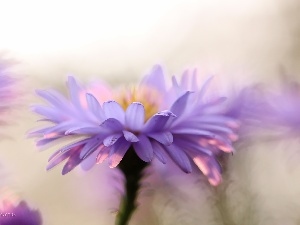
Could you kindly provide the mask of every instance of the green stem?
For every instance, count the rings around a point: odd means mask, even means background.
[[[148,164],[140,159],[136,154],[132,146],[127,152],[122,160],[118,166],[118,167],[123,173],[125,177],[125,192],[120,204],[120,207],[116,219],[115,225],[127,225],[133,213],[137,207],[136,201],[138,193],[140,186],[140,182],[143,175],[143,170]]]

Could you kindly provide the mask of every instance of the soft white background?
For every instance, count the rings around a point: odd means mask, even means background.
[[[253,0],[237,1],[239,0],[157,1],[32,1],[0,0],[0,50],[4,56],[14,59],[17,63],[12,69],[23,79],[22,90],[24,94],[19,108],[15,110],[13,124],[9,127],[4,127],[3,132],[10,138],[1,141],[0,158],[3,171],[1,178],[2,193],[28,201],[31,206],[39,208],[43,214],[44,225],[87,225],[113,224],[113,213],[117,196],[115,186],[108,178],[112,172],[104,165],[100,165],[84,175],[78,170],[65,176],[60,175],[61,166],[49,172],[45,171],[47,159],[54,149],[39,153],[32,140],[26,139],[26,132],[37,125],[35,122],[38,118],[29,112],[29,105],[40,101],[34,94],[34,89],[51,87],[64,88],[66,75],[71,73],[84,82],[101,78],[114,85],[134,81],[147,72],[153,64],[162,63],[169,74],[178,74],[187,67],[197,67],[202,74],[214,74],[224,81],[224,85],[233,84],[237,86],[257,81],[272,82],[279,74],[282,68],[296,77],[300,72],[300,44],[299,40],[300,30],[300,3],[296,0]],[[299,143],[296,139],[267,143],[262,143],[259,139],[253,146],[249,146],[248,150],[237,154],[233,160],[234,176],[238,185],[247,187],[255,196],[256,215],[259,222],[249,222],[248,224],[290,225],[300,223],[300,190]],[[197,224],[201,222],[205,224],[214,224],[210,218],[211,209],[207,204],[201,186],[194,182],[187,183],[177,182],[177,186],[185,195],[173,199],[158,181],[157,191],[151,204],[155,206],[159,219],[151,221],[146,209],[136,217],[136,224],[156,223],[165,224],[182,224],[175,215],[191,218],[184,223]],[[244,196],[237,190],[232,190],[229,196],[241,198],[240,208],[246,205]],[[177,201],[177,208],[171,207],[170,200]],[[247,219],[237,224],[246,224]],[[238,212],[235,206],[231,211]]]

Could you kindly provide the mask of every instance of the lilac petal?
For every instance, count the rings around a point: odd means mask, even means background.
[[[219,124],[233,124],[237,126],[238,121],[234,119],[226,116],[220,115],[203,115],[203,116],[196,118],[193,119],[198,123]]]
[[[105,113],[106,118],[112,118],[116,119],[121,122],[120,123],[124,124],[125,118],[125,113],[121,106],[116,102],[114,101],[106,101],[108,102],[104,102],[103,105],[104,115]]]
[[[97,118],[101,119],[99,120],[104,120],[105,118],[105,116],[100,104],[99,103],[98,101],[92,94],[88,93],[87,92],[86,97],[87,103],[89,108],[93,113],[96,117]]]
[[[90,139],[89,137],[88,139],[84,139],[74,143],[69,144],[61,148],[52,155],[50,157],[48,161],[49,162],[53,160],[53,159],[59,155],[64,154],[66,152],[70,151],[75,148],[80,146],[83,147],[85,143],[86,143],[91,140]]]
[[[190,152],[194,152],[198,153],[201,152],[210,156],[213,156],[213,154],[209,147],[202,147],[200,143],[199,142],[199,138],[197,137],[195,138],[190,138],[186,139],[182,138],[176,138],[176,140],[175,144],[180,148],[184,148]]]
[[[146,123],[143,130],[145,132],[153,132],[160,131],[164,129],[166,124],[169,120],[174,118],[175,117],[176,117],[172,112],[168,111],[162,111],[158,113],[157,113],[150,118]]]
[[[90,140],[84,145],[85,146],[81,149],[79,157],[82,159],[86,158],[89,154],[97,148],[99,148],[97,147],[103,143],[95,138],[94,138]]]
[[[123,129],[123,126],[118,120],[113,118],[108,118],[110,119],[105,120],[100,126],[105,129],[107,130],[116,131],[114,132],[120,131],[120,133]]]
[[[99,152],[99,148],[97,149],[90,154],[89,157],[82,161],[81,164],[80,163],[82,169],[86,171],[89,170],[96,164],[97,160],[97,156]]]
[[[124,156],[131,144],[131,143],[125,140],[124,138],[120,138],[112,147],[110,152],[109,161],[109,167],[112,168],[116,167],[120,162]]]
[[[130,130],[137,131],[141,129],[144,123],[145,117],[145,111],[144,107],[141,103],[135,102],[131,104],[130,104],[127,109],[125,113],[125,117],[126,125]]]
[[[118,134],[113,134],[107,137],[103,140],[103,144],[107,147],[108,147],[115,144],[116,140],[117,142],[118,140],[122,135],[121,133],[116,133]]]
[[[56,137],[54,138],[42,139],[36,142],[36,146],[38,147],[43,146],[52,142],[60,138],[61,137]]]
[[[101,133],[103,133],[107,132],[107,131],[100,127],[75,127],[70,129],[65,132],[66,135],[73,134],[80,134],[89,135],[93,135]]]
[[[191,129],[195,129],[217,133],[223,133],[232,134],[233,132],[233,130],[226,125],[220,124],[222,125],[218,124],[200,123],[196,122],[192,120],[184,123],[185,127],[189,127]]]
[[[187,173],[191,173],[192,171],[192,167],[190,161],[190,160],[187,155],[183,150],[179,148],[174,144],[173,144],[169,146],[165,146],[165,149],[170,156],[173,160],[183,171]]]
[[[153,149],[150,140],[145,135],[139,134],[138,137],[139,141],[134,143],[133,146],[137,155],[144,161],[146,162],[150,162],[152,160],[153,156]]]
[[[123,133],[125,138],[128,142],[138,142],[139,140],[136,135],[135,135],[132,133],[128,131],[125,131],[124,129]]]
[[[172,76],[172,87],[175,87],[178,91],[180,88],[175,76]]]
[[[181,78],[180,83],[181,87],[183,87],[186,91],[188,88],[189,73],[189,71],[187,70],[185,70],[182,75]]]
[[[152,69],[149,75],[145,76],[141,82],[141,85],[144,85],[153,88],[162,93],[163,93],[166,91],[166,87],[165,83],[164,74],[161,66],[159,65],[155,65]]]
[[[77,146],[70,149],[70,151],[68,151],[62,154],[61,153],[60,155],[61,151],[57,151],[51,158],[52,158],[49,162],[49,163],[46,169],[49,170],[51,169],[69,157],[75,153],[78,152],[79,149],[82,148],[82,145],[78,146]]]
[[[192,128],[178,127],[180,128],[172,129],[172,133],[175,134],[179,134],[196,135],[201,135],[213,138],[215,137],[215,134],[209,131],[204,130],[200,130],[196,128]]]
[[[209,181],[211,185],[216,186],[222,181],[221,172],[221,168],[218,162],[212,157],[199,155],[195,155],[193,158],[194,163],[196,164],[203,173],[206,177],[207,176]]]
[[[198,89],[197,82],[198,84],[197,79],[197,69],[195,69],[193,70],[192,81],[192,89],[190,90],[194,91]]]
[[[201,90],[199,91],[197,95],[198,95],[198,99],[202,99],[203,98],[205,93],[207,90],[207,89],[213,78],[213,76],[210,77],[206,80],[202,86]]]
[[[42,116],[43,116],[49,120],[55,123],[57,123],[63,120],[64,117],[60,111],[54,108],[46,106],[32,106],[31,109],[34,112]]]
[[[49,128],[47,127],[45,128],[37,129],[31,130],[33,131],[28,132],[27,137],[30,138],[35,137],[39,137],[45,133],[46,133]]]
[[[43,98],[53,105],[54,106],[61,109],[66,109],[69,104],[69,103],[65,97],[58,92],[54,90],[36,90],[36,94]]]
[[[69,158],[65,165],[64,166],[62,171],[62,175],[64,175],[68,173],[81,163],[83,159],[82,159],[79,157],[80,151],[75,151]]]
[[[102,145],[98,147],[99,152],[97,156],[96,162],[98,163],[96,164],[102,163],[109,155],[111,148],[112,147],[107,147],[103,145]]]
[[[81,89],[77,83],[74,77],[70,76],[68,78],[67,84],[69,91],[70,97],[73,104],[77,107],[81,108],[80,99],[79,92],[80,94]]]
[[[166,160],[167,156],[166,157],[165,151],[161,145],[161,144],[155,141],[151,141],[151,142],[153,149],[154,154],[158,160],[162,162],[164,164],[166,164]]]
[[[46,130],[45,131],[45,135],[44,133],[45,137],[47,134],[48,136],[52,134],[53,133],[64,133],[68,130],[74,127],[75,125],[76,127],[80,124],[80,126],[84,127],[88,124],[84,123],[79,123],[78,121],[65,121],[67,122],[62,122],[54,126],[50,127]]]
[[[167,131],[166,132],[162,132],[152,133],[148,134],[148,136],[156,140],[162,144],[164,145],[168,145],[172,144],[173,140],[173,136],[171,132]]]
[[[176,115],[178,116],[182,115],[182,114],[184,111],[187,105],[189,96],[191,96],[189,95],[193,93],[189,91],[188,91],[180,97],[175,101],[171,107],[170,111]]]

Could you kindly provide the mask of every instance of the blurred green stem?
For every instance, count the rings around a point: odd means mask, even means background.
[[[125,179],[125,184],[124,182],[125,190],[124,195],[121,200],[119,210],[116,219],[115,225],[128,225],[130,219],[133,213],[137,207],[136,199],[137,199],[138,192],[140,188],[140,183],[143,176],[143,170],[148,164],[140,159],[136,154],[132,146],[127,152],[122,160],[118,166],[119,169],[123,172]]]

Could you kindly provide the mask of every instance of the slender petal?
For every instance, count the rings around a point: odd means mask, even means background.
[[[123,132],[125,139],[129,142],[138,142],[139,140],[136,135],[135,135],[131,132],[124,130]]]
[[[87,103],[89,108],[91,111],[95,116],[97,118],[101,121],[103,121],[105,118],[105,116],[101,106],[95,97],[91,94],[87,93],[86,96]]]
[[[190,161],[190,160],[184,151],[176,146],[177,145],[171,144],[173,145],[167,146],[166,145],[165,149],[170,156],[174,161],[183,171],[187,173],[191,173],[192,171],[192,167]]]
[[[166,124],[169,120],[174,118],[175,117],[176,117],[172,112],[168,111],[163,111],[158,113],[157,113],[148,120],[143,129],[145,133],[146,132],[150,132],[148,131],[154,132],[164,130]]]
[[[110,152],[109,160],[109,164],[110,168],[113,168],[117,166],[120,162],[124,156],[126,152],[130,146],[130,143],[125,140],[124,138],[120,138],[112,147],[112,148]]]
[[[117,120],[122,124],[124,124],[125,120],[125,113],[121,106],[116,102],[114,101],[106,101],[108,102],[104,102],[103,107],[104,113],[107,119],[108,118],[113,118]]]
[[[182,114],[186,108],[190,94],[192,94],[192,92],[187,91],[187,92],[177,99],[171,107],[171,112],[178,116],[178,115],[182,115]]]
[[[144,161],[146,162],[150,162],[152,160],[153,156],[153,149],[150,140],[144,135],[138,135],[138,137],[139,141],[133,144],[135,151],[140,158]]]
[[[173,136],[171,132],[167,131],[165,132],[149,133],[148,136],[154,139],[164,145],[168,145],[172,144],[173,140]]]
[[[127,127],[132,130],[140,130],[142,127],[144,123],[145,117],[145,111],[144,107],[141,103],[135,102],[134,101],[127,109],[125,115],[125,119]]]

